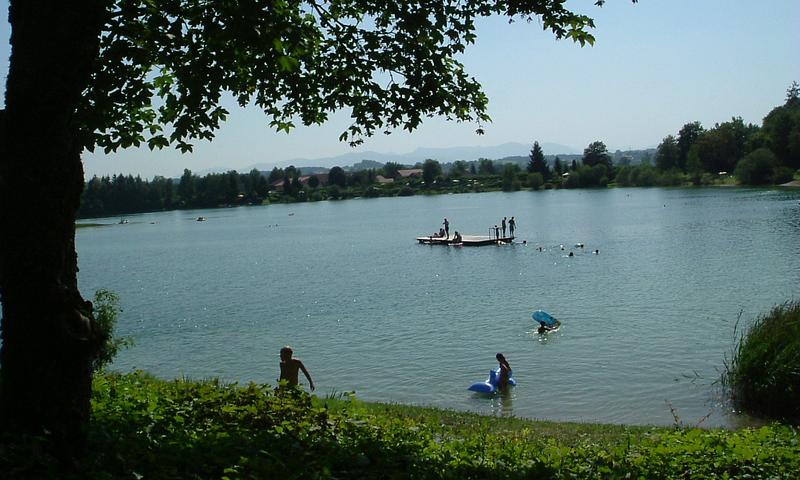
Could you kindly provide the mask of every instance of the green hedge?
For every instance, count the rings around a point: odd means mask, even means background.
[[[228,386],[219,382],[161,381],[139,372],[127,375],[100,374],[95,381],[89,456],[76,466],[75,478],[103,479],[268,478],[417,478],[448,479],[483,478],[595,479],[600,478],[795,478],[800,466],[797,430],[779,425],[733,432],[721,430],[628,429],[617,426],[594,426],[607,436],[593,435],[591,426],[495,418],[433,409],[364,407],[357,401],[315,400],[296,390],[278,394],[267,385]],[[45,453],[42,439],[4,439],[0,444],[0,469],[6,478],[53,478],[66,476]]]

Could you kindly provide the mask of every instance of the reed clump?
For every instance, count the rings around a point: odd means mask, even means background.
[[[800,423],[800,302],[792,301],[775,307],[766,315],[759,317],[735,345],[732,360],[726,365],[725,380],[733,395],[734,403],[743,410],[796,424]]]

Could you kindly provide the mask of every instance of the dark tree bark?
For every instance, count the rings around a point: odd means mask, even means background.
[[[92,373],[91,364],[104,335],[95,330],[91,303],[82,299],[77,287],[77,258],[75,250],[75,217],[83,187],[83,169],[74,114],[89,81],[98,50],[106,3],[101,0],[86,0],[78,2],[35,0],[11,0],[8,17],[12,26],[10,66],[6,92],[6,106],[0,132],[0,291],[3,308],[0,392],[0,426],[6,431],[49,436],[62,456],[79,455],[85,446],[85,427],[89,419]]]

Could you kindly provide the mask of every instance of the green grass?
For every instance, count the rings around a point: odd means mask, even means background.
[[[533,421],[511,418],[497,418],[447,410],[367,403],[345,398],[312,399],[298,390],[280,393],[265,385],[231,385],[215,381],[161,381],[139,371],[128,375],[102,374],[95,377],[89,455],[76,465],[77,473],[65,474],[46,453],[46,440],[0,437],[0,469],[4,478],[159,479],[211,478],[396,478],[445,479],[498,478],[584,479],[609,478],[795,478],[800,468],[800,437],[794,427],[777,425],[737,431],[616,426]]]
[[[723,380],[731,390],[735,404],[744,410],[798,424],[800,420],[800,301],[777,306],[767,315],[759,317],[740,339],[734,349],[732,359],[726,368]]]

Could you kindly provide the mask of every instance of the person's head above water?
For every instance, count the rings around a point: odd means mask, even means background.
[[[292,358],[293,353],[293,349],[289,346],[288,345],[281,348],[280,353],[280,358],[283,360],[288,360]]]
[[[496,355],[496,359],[501,362],[505,362],[506,361],[504,355],[501,353],[497,353]]]

